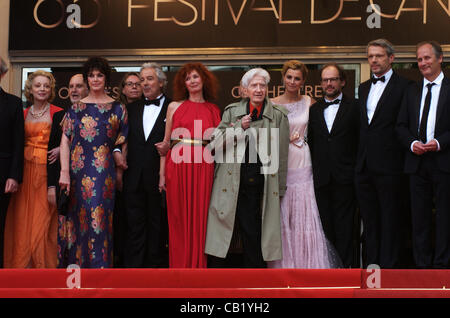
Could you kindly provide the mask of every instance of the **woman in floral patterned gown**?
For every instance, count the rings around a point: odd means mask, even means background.
[[[105,93],[105,88],[109,81],[110,69],[108,62],[104,59],[99,57],[94,57],[85,62],[83,74],[89,85],[90,93],[86,98],[75,104],[68,110],[63,126],[63,135],[61,143],[61,174],[60,181],[61,189],[69,189],[70,197],[69,209],[66,216],[60,216],[58,239],[58,267],[65,267],[70,264],[76,264],[84,268],[107,268],[112,266],[113,258],[112,252],[113,248],[113,217],[116,177],[116,168],[122,167],[122,163],[116,164],[113,158],[113,150],[115,146],[124,144],[128,129],[126,108],[121,104],[116,102]]]

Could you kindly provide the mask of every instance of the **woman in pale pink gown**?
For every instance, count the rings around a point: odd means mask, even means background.
[[[310,151],[305,137],[309,115],[309,108],[315,101],[310,96],[300,94],[300,88],[304,85],[308,71],[305,65],[298,61],[293,60],[285,63],[282,72],[285,89],[285,93],[271,100],[273,104],[284,106],[289,112],[288,117],[290,129],[290,141],[288,157],[287,190],[281,202],[281,227],[283,255],[281,260],[268,262],[268,268],[329,268],[338,267],[339,260],[333,248],[325,237],[320,218],[314,191]]]

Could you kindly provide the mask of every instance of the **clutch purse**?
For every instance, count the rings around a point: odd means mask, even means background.
[[[57,206],[58,214],[65,216],[67,215],[69,206],[69,196],[67,192],[68,191],[62,191],[59,196]]]

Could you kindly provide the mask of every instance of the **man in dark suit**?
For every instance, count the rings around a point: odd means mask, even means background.
[[[414,258],[417,268],[449,268],[450,264],[450,104],[450,79],[444,76],[441,66],[443,59],[443,52],[441,46],[433,41],[418,43],[416,52],[419,69],[424,78],[420,82],[410,85],[404,98],[398,122],[398,131],[402,144],[406,150],[405,171],[410,177],[410,186],[412,217],[412,235]],[[433,200],[435,207],[435,231],[432,230],[433,226]],[[433,249],[433,231],[435,233]]]
[[[321,84],[324,96],[310,108],[308,130],[308,141],[311,152],[316,197],[322,223],[326,237],[335,247],[345,267],[351,267],[356,246],[353,246],[353,228],[356,211],[356,202],[354,182],[359,129],[359,108],[356,100],[343,95],[342,90],[346,83],[345,74],[342,68],[333,62],[324,66],[321,71]]]
[[[4,230],[6,215],[11,193],[15,193],[18,189],[19,185],[22,181],[23,172],[24,140],[24,118],[22,105],[22,101],[17,97],[7,93],[0,87],[0,134],[3,138],[0,138],[0,227],[0,267],[3,267]],[[0,56],[0,81],[4,77],[8,70],[7,65]]]
[[[404,234],[402,233],[405,214],[405,178],[403,174],[404,154],[395,131],[397,119],[403,96],[409,81],[396,74],[392,69],[392,64],[394,60],[394,48],[387,40],[379,39],[369,43],[367,47],[368,60],[372,73],[372,78],[359,86],[359,102],[361,115],[360,128],[360,140],[358,150],[356,173],[356,187],[363,227],[364,250],[363,254],[364,268],[371,264],[376,264],[383,268],[395,268],[399,266]]]
[[[127,105],[129,125],[127,160],[128,167],[124,174],[124,186],[123,191],[126,210],[127,226],[127,236],[124,257],[124,267],[138,268],[143,267],[164,267],[168,266],[167,240],[168,230],[166,211],[164,207],[165,203],[162,195],[159,191],[160,156],[156,145],[164,139],[166,114],[168,105],[170,101],[163,93],[167,81],[166,76],[159,65],[155,63],[145,63],[140,70],[141,83],[145,99]]]

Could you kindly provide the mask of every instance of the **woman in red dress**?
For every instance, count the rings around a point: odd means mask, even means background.
[[[214,174],[214,162],[211,154],[205,146],[212,133],[221,120],[219,107],[209,101],[215,100],[218,86],[215,76],[201,63],[187,63],[177,73],[174,80],[174,102],[169,104],[166,117],[166,129],[164,143],[170,143],[170,149],[166,156],[161,158],[160,190],[166,190],[167,196],[167,207],[169,231],[169,267],[174,268],[207,268],[207,258],[204,250],[208,210]]]

